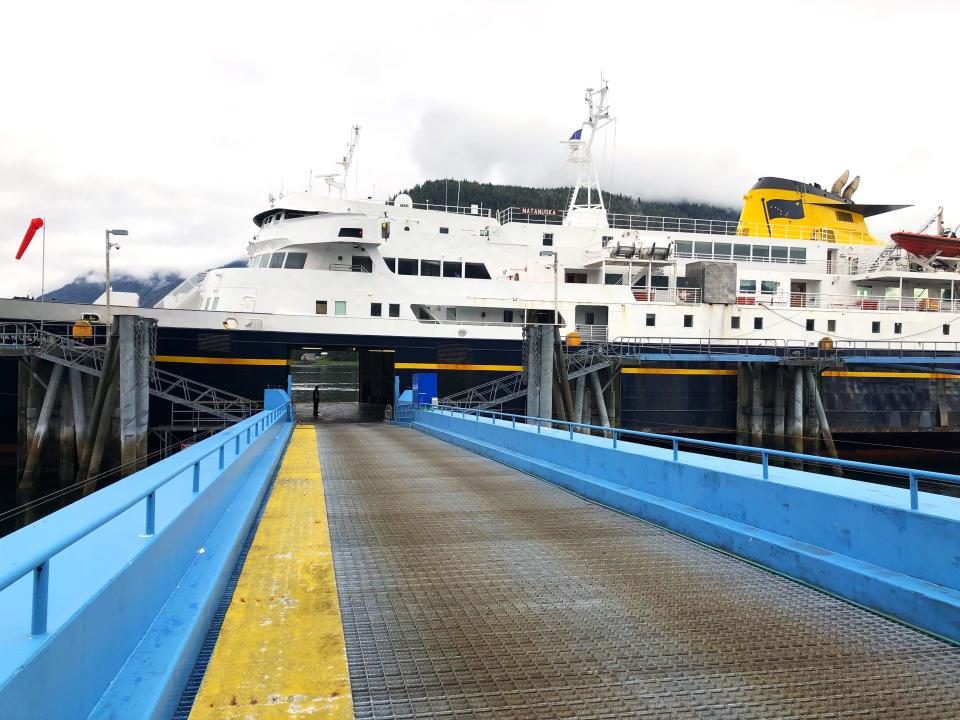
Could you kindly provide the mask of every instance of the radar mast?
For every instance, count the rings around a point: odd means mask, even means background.
[[[601,78],[601,85],[599,89],[587,88],[585,98],[588,108],[588,117],[579,130],[575,131],[569,140],[564,142],[568,148],[568,159],[577,169],[577,179],[569,204],[564,224],[595,227],[607,227],[608,223],[597,170],[592,157],[592,147],[597,131],[601,129],[613,121],[606,98],[608,90],[608,82]],[[581,192],[585,193],[585,202],[579,202]]]
[[[347,145],[348,151],[346,155],[335,163],[343,168],[339,177],[337,174],[331,174],[317,175],[316,177],[324,179],[328,187],[328,196],[335,188],[338,192],[338,197],[343,200],[346,191],[348,175],[352,164],[356,148],[359,140],[360,125],[353,125],[351,131],[351,138]]]

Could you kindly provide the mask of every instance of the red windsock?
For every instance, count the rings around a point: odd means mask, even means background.
[[[38,229],[43,228],[44,222],[42,218],[35,218],[32,219],[26,232],[16,255],[16,259],[19,260],[23,255]]]

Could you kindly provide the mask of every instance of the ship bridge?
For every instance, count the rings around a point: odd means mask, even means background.
[[[956,549],[960,536],[960,501],[941,492],[960,483],[960,477],[486,411],[400,404],[396,423],[298,423],[286,392],[269,389],[262,412],[0,540],[0,718],[299,718],[948,717],[960,706],[960,593]],[[794,462],[827,463],[826,475],[793,469]]]

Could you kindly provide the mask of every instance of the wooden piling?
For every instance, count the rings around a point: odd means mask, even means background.
[[[755,363],[750,366],[751,381],[750,386],[750,432],[751,444],[756,447],[763,447],[763,400],[762,365]]]

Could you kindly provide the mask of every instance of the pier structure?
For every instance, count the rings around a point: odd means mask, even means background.
[[[456,717],[593,718],[651,716],[764,718],[806,716],[946,717],[960,704],[960,586],[955,549],[960,539],[960,500],[935,491],[960,484],[957,476],[494,411],[420,403],[395,414],[410,427],[381,423],[316,424],[297,421],[287,391],[266,390],[262,411],[0,540],[0,716],[62,718]],[[774,460],[822,462],[843,469],[846,478],[777,466]],[[888,473],[888,485],[851,478],[859,473]]]
[[[256,402],[159,369],[154,364],[156,320],[132,315],[118,315],[110,325],[92,325],[84,321],[64,326],[17,322],[0,324],[0,356],[17,358],[17,492],[25,500],[36,495],[39,486],[56,490],[77,486],[85,495],[97,490],[99,473],[113,468],[123,477],[143,468],[148,462],[151,421],[150,396],[224,423],[237,421],[255,412]],[[162,425],[165,431],[196,434],[197,422],[180,425]]]

